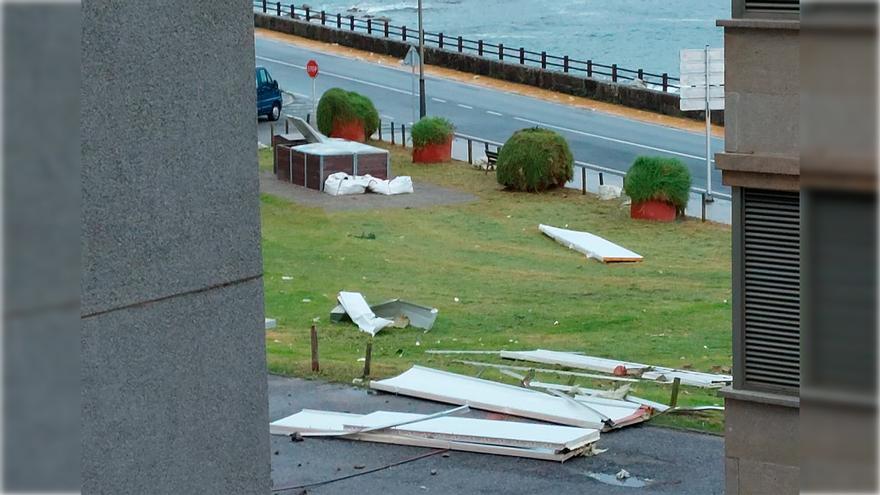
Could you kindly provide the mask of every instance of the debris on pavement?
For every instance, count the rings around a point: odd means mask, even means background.
[[[600,439],[597,429],[485,419],[378,411],[365,415],[329,411],[303,410],[298,413],[279,420],[270,424],[270,433],[277,435],[299,434],[303,436],[316,437],[344,438],[353,440],[445,449],[469,452],[512,456],[561,462],[573,457],[591,452],[593,445]]]
[[[265,318],[265,329],[267,330],[272,329],[277,327],[277,321],[274,319],[269,318]]]
[[[370,382],[371,389],[453,404],[467,405],[473,408],[565,425],[597,429],[605,431],[641,422],[650,418],[651,409],[631,402],[585,396],[574,399],[556,396],[538,391],[415,365],[411,369],[396,377]]]
[[[541,224],[539,230],[559,243],[569,248],[582,253],[588,257],[605,263],[628,262],[639,262],[643,260],[642,256],[598,236],[589,233],[563,229]]]
[[[391,327],[398,328],[405,328],[409,326],[429,331],[435,323],[438,313],[438,309],[420,305],[399,299],[393,299],[369,307],[375,316],[392,321]],[[332,322],[337,323],[351,321],[351,316],[341,304],[331,310],[330,317]]]
[[[720,388],[732,383],[732,375],[714,374],[649,365],[563,352],[543,350],[533,351],[501,351],[501,357],[507,359],[557,365],[572,368],[588,370],[611,374],[617,376],[633,376],[646,380],[651,380],[663,383],[671,383],[678,377],[682,384],[706,388]]]

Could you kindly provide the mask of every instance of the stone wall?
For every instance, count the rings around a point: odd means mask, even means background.
[[[268,420],[255,111],[253,26],[250,6],[241,2],[207,10],[200,2],[127,3],[85,2],[82,6],[81,77],[81,286],[82,493],[215,494],[267,494],[270,490]]]
[[[545,89],[667,115],[704,120],[704,112],[680,112],[679,107],[679,98],[677,94],[643,88],[624,83],[613,83],[609,81],[582,77],[558,71],[545,70],[535,67],[500,61],[452,51],[425,47],[425,62],[428,64],[516,83],[529,85]],[[328,43],[333,43],[365,51],[403,58],[411,44],[398,39],[380,37],[287,17],[254,13],[254,23],[256,27],[262,28]],[[723,124],[723,111],[717,111],[713,113],[713,122]]]

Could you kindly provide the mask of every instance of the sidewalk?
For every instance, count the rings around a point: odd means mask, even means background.
[[[456,452],[449,452],[447,457],[436,455],[386,469],[319,486],[282,492],[286,494],[357,494],[405,495],[423,493],[450,494],[524,494],[547,493],[559,494],[723,494],[723,438],[648,426],[635,426],[602,435],[598,447],[609,450],[596,456],[575,458],[563,464],[517,458]],[[431,452],[429,449],[352,441],[310,438],[300,442],[291,442],[287,437],[273,436],[271,440],[273,487],[298,486],[348,476]],[[383,410],[428,413],[444,410],[452,406],[317,381],[268,376],[270,420],[276,420],[306,408],[362,413]],[[613,486],[588,477],[588,473],[607,474],[612,479],[622,468],[646,485],[641,488]],[[485,416],[479,412],[471,412],[476,416]]]

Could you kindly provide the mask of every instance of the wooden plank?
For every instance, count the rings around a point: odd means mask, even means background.
[[[456,363],[464,364],[474,366],[523,371],[533,371],[541,373],[551,373],[569,376],[574,376],[612,381],[629,382],[638,382],[638,379],[613,376],[609,376],[594,374],[561,370],[546,369],[520,366],[496,364],[463,360],[457,360]]]

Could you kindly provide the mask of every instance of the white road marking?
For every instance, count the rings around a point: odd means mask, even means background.
[[[586,132],[569,128],[553,125],[538,121],[517,117],[513,118],[519,121],[572,133],[626,145],[670,154],[700,160],[705,160],[705,156],[699,156],[670,150],[619,139]]]
[[[341,75],[326,71],[322,71],[320,75],[332,77],[357,83],[379,88],[406,95],[411,96],[411,91],[407,91],[359,79]],[[256,56],[256,58],[265,61],[295,68],[305,70],[305,66],[302,66],[270,58],[260,56]]]
[[[431,100],[440,103],[447,103],[447,101],[439,98],[436,98],[432,97]]]
[[[385,115],[380,115],[381,118],[387,120],[392,120],[393,122],[394,118],[393,117]]]
[[[498,116],[504,116],[501,113],[489,110],[487,110],[486,113],[491,115]]]
[[[461,104],[457,104],[458,107],[470,110],[473,110],[473,107],[467,105]]]

